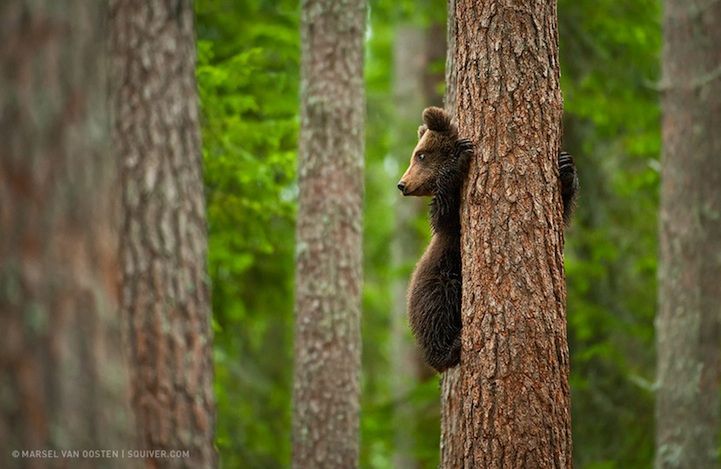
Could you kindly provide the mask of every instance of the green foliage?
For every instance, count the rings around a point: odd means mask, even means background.
[[[367,101],[365,199],[364,222],[364,282],[362,328],[363,350],[363,371],[361,413],[361,458],[363,467],[389,467],[393,443],[392,411],[389,407],[390,392],[388,352],[390,321],[389,307],[391,300],[389,286],[392,280],[390,244],[393,230],[393,213],[391,209],[394,192],[387,188],[393,188],[391,176],[385,170],[383,163],[391,148],[391,135],[388,128],[389,117],[392,108],[387,89],[391,71],[391,32],[388,23],[379,22],[375,19],[382,14],[377,2],[370,5],[369,39],[366,45],[366,97]]]
[[[292,360],[292,290],[295,193],[295,157],[298,122],[297,96],[299,59],[297,3],[288,1],[235,1],[201,0],[196,3],[198,39],[198,59],[197,74],[203,116],[203,151],[209,222],[209,269],[212,281],[215,341],[215,388],[218,404],[217,443],[224,467],[283,467],[289,464],[290,395]]]
[[[571,346],[573,431],[576,466],[581,467],[649,467],[653,454],[653,393],[654,359],[653,323],[656,301],[656,241],[660,142],[658,100],[651,84],[657,81],[660,44],[660,4],[654,0],[636,0],[632,2],[561,0],[558,6],[565,115],[565,148],[575,155],[581,178],[581,198],[574,223],[567,235],[566,260],[568,288],[569,341]]]

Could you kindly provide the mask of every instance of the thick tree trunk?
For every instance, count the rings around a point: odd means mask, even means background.
[[[118,166],[107,156],[109,128],[106,95],[104,24],[106,5],[101,1],[69,0],[61,3],[12,0],[0,3],[0,232],[0,380],[2,388],[0,407],[0,467],[95,467],[95,460],[12,457],[12,450],[37,450],[130,449],[131,421],[125,361],[121,352],[119,310],[119,271],[117,259],[117,216],[116,179]],[[130,462],[111,458],[103,461],[107,467],[127,467]]]
[[[461,136],[471,138],[477,147],[464,191],[461,217],[463,262],[462,351],[460,374],[444,379],[444,415],[442,451],[442,467],[512,468],[517,467],[571,467],[570,409],[563,262],[563,224],[557,162],[560,140],[562,105],[559,83],[556,2],[551,0],[485,2],[481,0],[455,0],[449,13],[454,46],[450,83],[454,83],[451,93]]]
[[[659,313],[657,321],[658,381],[656,414],[657,434],[656,468],[709,468],[718,466],[718,434],[721,421],[719,396],[721,377],[721,239],[721,54],[721,2],[711,2],[704,6],[680,0],[666,0],[664,20],[663,85],[663,163],[660,220]]]
[[[123,276],[122,307],[129,325],[132,373],[132,399],[142,446],[149,449],[189,450],[189,457],[148,459],[147,464],[154,467],[212,467],[216,465],[213,437],[215,416],[212,377],[209,288],[206,267],[206,226],[196,85],[194,76],[195,62],[193,11],[189,0],[170,1],[160,0],[145,1],[113,0],[111,4],[111,20],[115,115],[114,140],[116,155],[122,162],[124,216],[121,237]]]
[[[295,365],[293,403],[293,463],[296,468],[357,467],[359,454],[360,299],[362,282],[362,226],[364,126],[365,106],[363,73],[366,2],[362,0],[304,0],[301,4],[302,63],[301,68],[301,124],[298,167],[299,201],[297,224]]]
[[[449,369],[443,373],[441,379],[441,426],[440,449],[440,467],[445,468],[453,467],[456,463],[461,464],[463,452],[463,438],[460,432],[460,428],[462,393],[460,378],[460,366]],[[456,42],[456,21],[455,15],[456,0],[448,0],[448,7],[445,74],[446,82],[446,93],[444,99],[445,108],[451,116],[455,116],[456,110],[455,102],[457,86],[455,68]]]

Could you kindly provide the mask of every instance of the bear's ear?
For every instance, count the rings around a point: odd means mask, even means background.
[[[446,111],[437,107],[428,107],[423,112],[423,121],[429,130],[443,132],[451,130],[451,121],[450,117]]]
[[[418,135],[419,141],[421,138],[428,129],[428,127],[424,124],[422,125],[420,125],[418,129]]]

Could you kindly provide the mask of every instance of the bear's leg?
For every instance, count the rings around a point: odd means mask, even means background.
[[[461,283],[459,278],[445,278],[441,275],[435,289],[435,301],[433,305],[428,311],[430,318],[430,327],[425,332],[422,342],[423,349],[427,363],[439,372],[442,372],[449,368],[456,366],[460,362],[461,342],[461,316],[460,312],[461,302]]]
[[[425,354],[426,362],[439,373],[458,365],[460,361],[461,345],[460,329],[443,338],[451,340],[450,345],[447,341],[441,344],[436,343],[429,346],[427,345],[424,350]]]
[[[567,224],[573,212],[579,184],[576,170],[573,158],[568,152],[561,152],[558,157],[559,171],[561,186],[561,192],[563,203],[563,220]]]

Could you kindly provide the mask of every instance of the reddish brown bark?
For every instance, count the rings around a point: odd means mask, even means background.
[[[562,105],[559,83],[556,2],[551,0],[489,2],[481,0],[455,0],[449,14],[453,58],[449,77],[451,106],[455,111],[461,136],[473,139],[476,149],[465,188],[461,214],[463,263],[462,351],[460,371],[448,373],[444,380],[442,467],[457,468],[571,467],[570,403],[568,381],[569,365],[566,332],[562,210],[557,165],[560,137]]]
[[[114,135],[115,154],[123,164],[123,223],[121,237],[123,276],[122,307],[128,324],[132,372],[132,398],[142,447],[155,450],[189,450],[189,457],[149,457],[146,465],[154,467],[213,467],[217,463],[213,441],[215,415],[212,378],[209,287],[206,269],[206,225],[196,84],[193,12],[190,0],[160,1],[112,0],[111,21],[113,73]]]
[[[117,164],[108,155],[109,124],[107,106],[103,17],[108,13],[102,1],[66,0],[60,7],[51,2],[13,0],[0,2],[0,230],[0,431],[0,468],[28,467],[96,467],[97,460],[12,456],[12,450],[68,450],[130,448],[131,421],[125,361],[121,352],[119,310],[119,271],[117,259]],[[120,459],[103,459],[106,467],[128,467],[133,462]]]
[[[301,7],[302,63],[301,68],[301,125],[298,164],[299,201],[297,222],[295,363],[293,400],[293,465],[298,468],[352,468],[358,465],[359,447],[360,299],[362,279],[361,243],[362,239],[363,157],[365,101],[363,90],[363,73],[366,2],[354,0],[303,0]]]
[[[719,393],[721,385],[721,259],[721,54],[721,2],[710,2],[706,5],[680,0],[666,0],[664,18],[663,89],[663,153],[660,220],[659,309],[657,321],[658,383],[656,414],[656,468],[702,468],[718,466],[718,435],[721,422]]]

